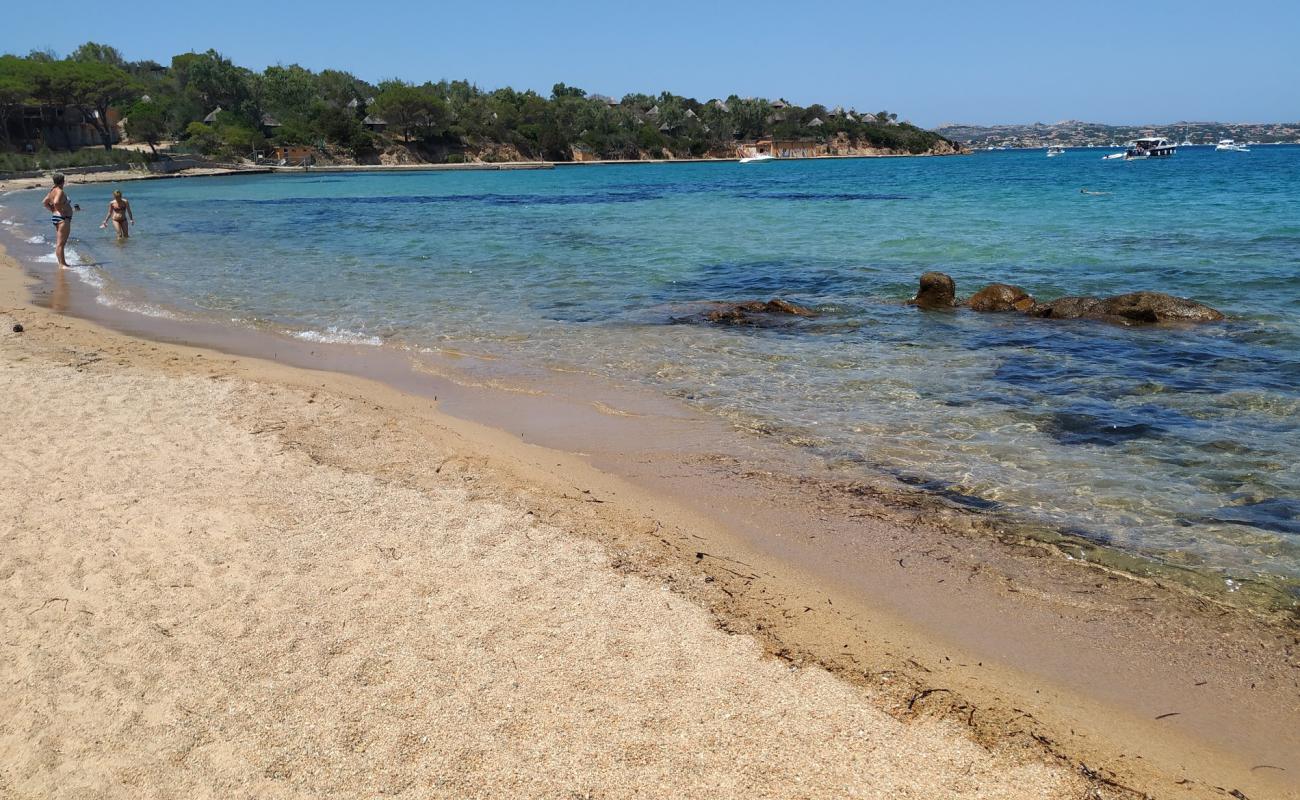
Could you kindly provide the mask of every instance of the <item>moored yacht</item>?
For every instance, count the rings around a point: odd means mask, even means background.
[[[1047,147],[1047,157],[1052,157],[1062,155],[1066,152],[1064,147],[1055,145]]]
[[[1167,158],[1175,155],[1177,146],[1173,144],[1165,137],[1143,137],[1135,140],[1124,153],[1124,160],[1130,160],[1156,158]]]
[[[1249,152],[1248,148],[1243,145],[1238,144],[1232,139],[1221,139],[1215,147],[1215,151],[1243,152]]]

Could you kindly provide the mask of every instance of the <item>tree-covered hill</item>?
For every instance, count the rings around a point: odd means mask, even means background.
[[[106,149],[111,147],[118,118],[128,139],[153,146],[166,141],[186,150],[229,159],[247,158],[275,147],[307,146],[323,159],[346,163],[461,161],[640,159],[736,156],[741,145],[762,140],[800,144],[797,153],[895,152],[916,154],[954,152],[950,140],[898,120],[886,111],[871,114],[735,96],[701,101],[664,92],[657,95],[630,94],[616,100],[557,83],[549,96],[506,88],[486,91],[466,81],[411,83],[391,79],[374,86],[346,72],[276,65],[259,72],[238,66],[214,50],[176,55],[167,66],[151,61],[126,61],[114,47],[90,42],[62,60],[47,52],[0,56],[0,148],[16,152],[67,147],[42,132],[58,109],[75,108],[85,123],[93,125]]]

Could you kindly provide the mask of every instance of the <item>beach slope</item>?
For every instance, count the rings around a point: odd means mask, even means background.
[[[25,333],[10,333],[17,309],[0,309],[0,389],[6,423],[0,430],[0,720],[0,797],[881,797],[1078,798],[1089,790],[1080,776],[1034,755],[979,746],[953,723],[930,719],[902,721],[881,710],[870,694],[815,667],[798,668],[764,655],[754,638],[722,632],[708,612],[662,584],[618,570],[605,549],[487,482],[448,442],[429,441],[418,486],[390,479],[379,434],[386,412],[376,406],[373,419],[335,413],[356,399],[250,378],[214,354],[118,337],[31,307],[20,309]],[[281,431],[318,425],[356,451],[355,469],[323,462],[281,440]]]

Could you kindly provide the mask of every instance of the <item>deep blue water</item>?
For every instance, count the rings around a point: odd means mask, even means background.
[[[141,183],[124,186],[142,224],[124,248],[83,222],[74,243],[98,264],[86,275],[108,281],[104,301],[273,326],[299,336],[498,355],[518,369],[575,368],[673,394],[736,423],[814,449],[839,469],[883,471],[969,502],[1071,530],[1130,551],[1243,579],[1259,574],[1300,580],[1300,147],[1284,146],[1238,154],[1193,147],[1166,161],[1102,162],[1103,150],[1075,150],[1048,160],[1041,151],[984,153],[968,157],[561,168],[553,171],[264,176]],[[1156,290],[1191,297],[1225,310],[1230,321],[1193,328],[1124,329],[1099,323],[1034,320],[1012,315],[919,312],[904,305],[922,271],[952,273],[964,295],[993,280],[1020,284],[1037,297]],[[816,307],[821,316],[771,328],[727,328],[675,323],[711,300],[766,299],[774,295]],[[45,233],[24,195],[0,198],[20,234]],[[112,186],[78,188],[74,200],[101,210]]]

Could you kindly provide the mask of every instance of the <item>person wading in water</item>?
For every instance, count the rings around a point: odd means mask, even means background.
[[[79,210],[79,206],[72,204],[64,190],[65,175],[56,172],[52,177],[54,186],[44,198],[43,205],[51,214],[56,233],[55,251],[58,264],[62,268],[68,268],[65,256],[65,247],[70,234],[72,218],[74,210]]]
[[[114,190],[113,199],[108,206],[108,211],[99,228],[105,228],[111,218],[119,240],[123,240],[129,237],[129,224],[134,224],[134,216],[129,202],[124,199],[121,190]]]

